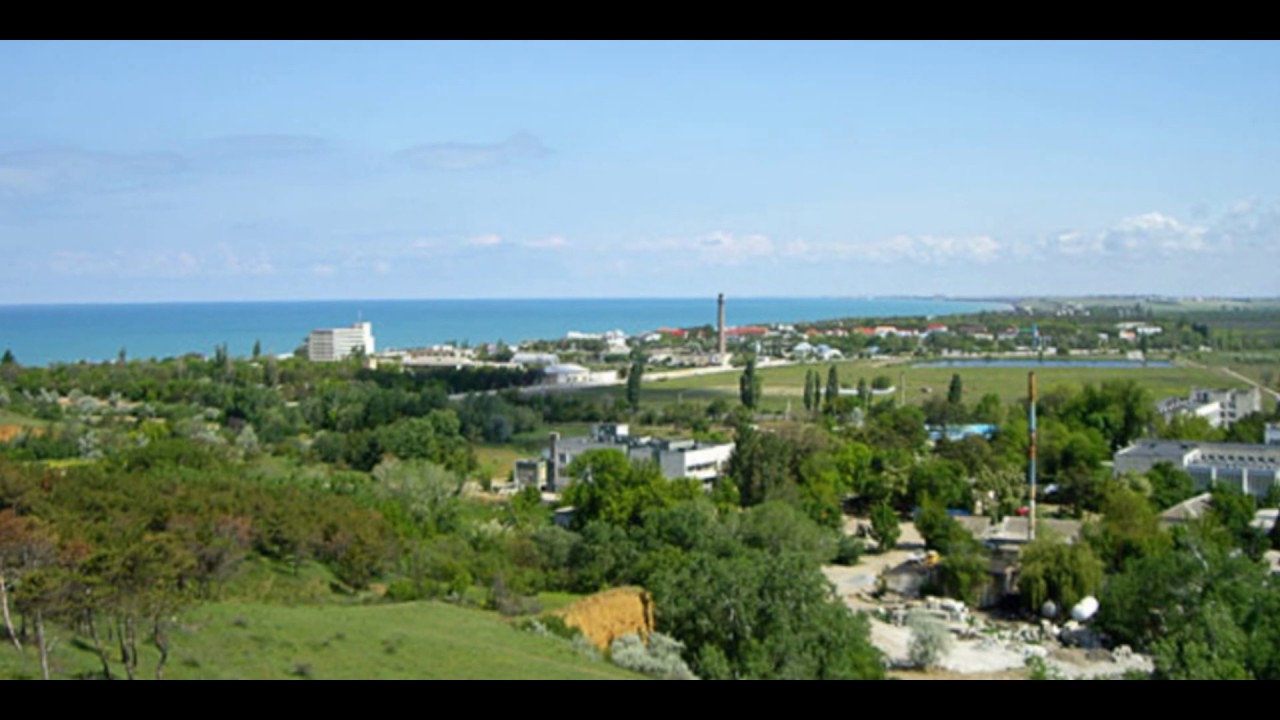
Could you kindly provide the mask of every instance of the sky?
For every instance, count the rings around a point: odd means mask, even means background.
[[[1280,296],[1280,42],[18,42],[4,41],[0,54],[0,304],[377,298],[789,296],[1134,294]]]

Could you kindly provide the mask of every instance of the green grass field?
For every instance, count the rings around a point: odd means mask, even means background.
[[[5,409],[0,409],[0,425],[16,425],[26,427],[39,427],[49,424],[45,421],[18,414]]]
[[[869,382],[878,375],[886,375],[896,387],[905,372],[907,402],[919,404],[935,393],[946,394],[953,373],[961,375],[967,402],[975,402],[985,393],[995,393],[1008,403],[1026,396],[1028,368],[914,368],[908,363],[888,365],[881,361],[847,361],[835,363],[843,385],[855,386],[861,377]],[[1240,387],[1244,384],[1217,370],[1179,364],[1170,368],[1041,368],[1036,370],[1038,386],[1043,391],[1062,385],[1078,387],[1086,383],[1098,384],[1108,380],[1133,379],[1149,389],[1155,398],[1185,394],[1194,386],[1219,387]],[[740,371],[645,383],[642,394],[642,406],[656,406],[680,400],[706,403],[719,396],[737,403]],[[781,411],[790,400],[793,411],[800,411],[806,371],[818,369],[825,387],[828,364],[813,364],[759,370],[764,385],[764,410]],[[620,389],[608,388],[591,392],[620,394]]]
[[[480,471],[485,476],[498,481],[506,481],[514,466],[516,460],[531,456],[533,453],[523,452],[513,447],[502,445],[484,444],[476,447],[475,452]]]
[[[171,633],[172,652],[165,678],[182,679],[631,679],[642,677],[607,663],[579,655],[568,642],[516,630],[494,613],[429,602],[397,604],[359,605],[283,606],[227,602],[203,606],[185,614],[179,627]],[[52,656],[53,675],[65,678],[101,675],[96,655],[61,631]],[[10,646],[0,647],[0,678],[39,678],[37,655],[31,647],[21,656]],[[159,653],[152,647],[141,648],[140,674],[152,678]]]

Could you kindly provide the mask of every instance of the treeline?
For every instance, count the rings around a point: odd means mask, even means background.
[[[34,645],[46,677],[49,672],[47,652],[60,625],[86,640],[101,661],[103,677],[137,675],[141,645],[153,645],[159,656],[154,673],[161,678],[172,647],[172,624],[178,612],[198,600],[213,598],[250,553],[297,565],[307,558],[329,565],[340,579],[356,586],[383,572],[392,560],[392,528],[379,512],[341,495],[289,484],[265,485],[241,480],[239,470],[198,446],[165,449],[174,459],[165,462],[145,451],[126,461],[52,472],[0,463],[0,604],[4,604],[5,631],[15,646]]]

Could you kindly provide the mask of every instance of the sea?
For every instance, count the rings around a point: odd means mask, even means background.
[[[0,305],[0,352],[8,348],[22,365],[114,361],[123,350],[127,358],[167,358],[193,353],[211,356],[218,345],[226,344],[231,355],[247,356],[257,341],[264,354],[282,355],[296,351],[312,329],[348,326],[359,321],[371,322],[377,350],[404,349],[444,343],[471,344],[502,341],[513,345],[523,340],[563,338],[569,331],[600,333],[616,329],[632,335],[665,327],[691,327],[716,324],[717,298],[625,299],[483,299],[363,300],[130,304]],[[726,324],[732,326],[855,318],[926,317],[1010,309],[1008,303],[926,298],[732,298],[726,299]]]

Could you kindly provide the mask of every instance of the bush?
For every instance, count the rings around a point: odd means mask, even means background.
[[[568,640],[572,640],[576,637],[584,635],[579,628],[573,627],[567,625],[562,616],[549,614],[542,616],[537,620],[545,629],[549,633],[555,636]]]
[[[916,668],[925,669],[936,667],[951,649],[952,640],[949,631],[939,620],[928,614],[920,611],[913,611],[908,615],[907,622],[911,632],[908,649],[908,659]]]
[[[610,647],[610,658],[613,663],[621,667],[664,679],[697,679],[681,656],[685,645],[674,638],[657,632],[649,634],[649,640],[647,644],[635,634],[628,634],[614,640]]]
[[[835,564],[847,566],[856,565],[859,561],[866,548],[863,542],[858,538],[846,535],[842,535],[838,542],[836,554],[833,560]]]
[[[873,507],[870,515],[871,527],[871,533],[877,544],[879,552],[885,552],[894,548],[901,534],[898,517],[887,501],[883,501]]]

